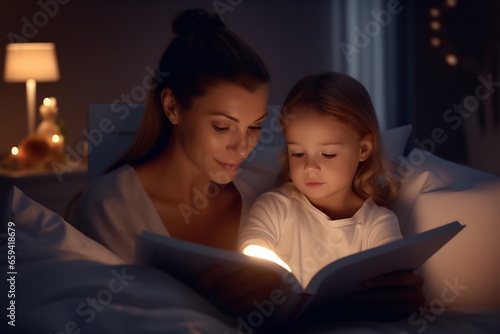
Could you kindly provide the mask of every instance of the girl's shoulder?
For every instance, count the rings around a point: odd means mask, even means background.
[[[378,218],[393,218],[397,220],[396,214],[393,211],[386,207],[378,205],[369,197],[364,203],[362,207],[360,208],[356,214],[361,220],[368,221],[372,221]]]
[[[258,201],[277,201],[281,202],[285,206],[291,206],[293,201],[301,200],[301,194],[298,189],[294,186],[292,182],[290,182],[283,185],[274,188],[264,193],[259,196]]]

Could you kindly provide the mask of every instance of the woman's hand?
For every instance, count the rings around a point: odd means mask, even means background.
[[[375,320],[390,320],[405,317],[416,311],[425,304],[426,299],[423,287],[424,282],[423,277],[413,272],[405,271],[398,271],[373,278],[364,282],[364,290],[353,293],[347,296],[344,300],[345,311],[350,312],[357,313],[363,318]]]
[[[208,268],[203,274],[198,282],[201,293],[225,313],[233,315],[246,315],[255,310],[255,306],[254,302],[259,303],[270,299],[271,292],[282,284],[281,276],[277,273],[267,271],[263,271],[253,268],[245,268],[231,274],[225,274],[223,270],[220,266],[214,265]]]
[[[423,277],[413,272],[405,271],[398,271],[373,278],[363,283],[364,289],[353,293],[313,310],[308,310],[300,320],[301,326],[306,326],[324,321],[341,320],[361,320],[388,321],[407,317],[424,305],[426,300],[423,288]]]
[[[424,305],[426,300],[423,288],[423,277],[413,272],[405,271],[400,271],[379,276],[363,282],[364,289],[348,295],[319,310],[307,310],[304,321],[308,323],[334,319],[341,320],[345,319],[385,321],[397,319],[408,316]],[[199,281],[199,288],[202,294],[224,312],[231,315],[246,315],[255,310],[255,303],[261,303],[265,300],[269,300],[271,292],[283,283],[282,279],[279,274],[275,274],[252,268],[243,269],[231,274],[225,274],[220,266],[213,265],[206,270]]]

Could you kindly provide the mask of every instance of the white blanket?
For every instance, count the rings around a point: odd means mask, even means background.
[[[224,316],[202,297],[179,281],[162,272],[150,267],[125,264],[110,251],[82,234],[56,214],[29,199],[15,187],[9,199],[10,215],[7,219],[16,225],[9,232],[5,227],[7,222],[2,222],[1,257],[7,258],[7,233],[15,232],[15,261],[13,269],[8,268],[4,259],[1,263],[2,275],[14,269],[18,273],[2,279],[1,301],[3,313],[0,324],[0,333],[230,333],[256,333],[259,328],[251,328]],[[441,303],[434,302],[435,309],[421,315],[415,314],[407,319],[387,323],[365,322],[342,322],[321,324],[300,333],[500,333],[500,300],[496,299],[500,290],[500,284],[483,286],[482,282],[499,282],[497,251],[500,243],[477,241],[476,247],[486,254],[491,251],[485,270],[481,272],[481,265],[476,266],[474,275],[466,275],[468,268],[462,268],[456,259],[452,264],[432,262],[428,268],[447,268],[447,273],[462,275],[467,279],[470,293],[464,293],[462,298],[457,298],[460,303],[440,308]],[[404,201],[396,204],[396,212],[405,217],[403,230],[408,232],[409,224],[421,224],[417,221],[422,215],[428,223],[433,212],[406,212],[412,208],[425,211],[422,206],[428,197],[446,214],[448,208],[438,206],[438,192],[443,191],[450,196],[450,192],[456,193],[453,204],[458,206],[457,213],[469,211],[467,225],[475,224],[472,215],[488,228],[473,228],[470,236],[448,247],[455,252],[469,254],[465,247],[477,238],[499,240],[498,214],[500,205],[491,206],[491,202],[499,198],[499,179],[480,173],[477,179],[464,177],[468,170],[458,175],[468,186],[453,190],[441,182],[456,182],[449,172],[438,174],[439,180],[429,178],[429,168],[423,168],[405,180],[406,184],[401,199],[414,201],[403,211]],[[479,210],[466,209],[468,188],[476,199]],[[482,258],[465,257],[463,264],[481,263]],[[439,301],[439,291],[430,287],[431,299]],[[15,315],[15,327],[9,325],[8,313]],[[440,283],[442,272],[437,277],[429,276],[430,285],[435,280]],[[14,313],[6,309],[11,301],[15,302]],[[15,289],[15,297],[7,297],[7,289]],[[7,285],[3,283],[12,276],[16,283]],[[424,179],[437,186],[433,189],[424,183]],[[461,257],[445,255],[442,261]],[[489,239],[483,233],[491,234],[494,230],[498,232]],[[417,187],[416,198],[410,195]],[[490,190],[485,190],[485,184],[491,185]],[[481,193],[489,200],[481,200]],[[493,277],[485,278],[484,272]],[[476,285],[475,276],[479,281]]]

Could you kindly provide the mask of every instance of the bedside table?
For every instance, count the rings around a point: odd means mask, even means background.
[[[35,201],[49,209],[50,209],[64,217],[66,207],[77,193],[83,190],[87,184],[87,167],[79,167],[58,176],[53,170],[21,170],[17,171],[0,169],[0,183],[3,185],[13,185],[20,189],[26,195]]]

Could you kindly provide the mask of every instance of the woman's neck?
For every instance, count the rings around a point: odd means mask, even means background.
[[[165,150],[156,157],[149,161],[134,167],[143,185],[148,191],[149,195],[164,200],[171,200],[191,203],[199,192],[210,186],[213,183],[205,176],[201,172],[175,144],[170,143]]]
[[[191,163],[189,159],[178,152],[167,150],[154,159],[134,167],[139,179],[165,225],[170,236],[188,241],[225,249],[235,250],[241,212],[242,202],[238,192],[232,183],[225,187],[220,188],[201,173],[198,168]]]

